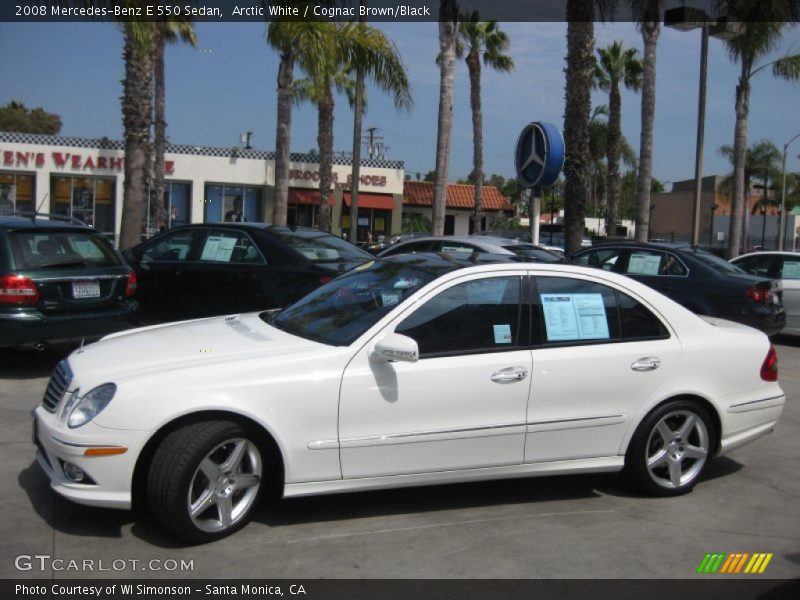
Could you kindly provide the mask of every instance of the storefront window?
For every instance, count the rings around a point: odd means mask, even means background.
[[[191,183],[165,182],[164,199],[164,211],[162,216],[158,215],[155,199],[155,191],[150,187],[149,201],[143,208],[143,238],[148,238],[164,229],[186,224],[190,222]]]
[[[9,214],[15,212],[31,212],[35,211],[34,177],[31,175],[8,173],[0,173],[0,215]]]
[[[104,233],[113,234],[115,222],[115,180],[91,177],[69,177],[53,176],[51,180],[51,194],[50,213],[74,217]]]
[[[204,222],[263,222],[263,190],[260,188],[231,185],[210,184],[205,186],[204,217]]]
[[[387,210],[366,208],[359,208],[358,213],[358,238],[355,242],[366,242],[371,233],[372,240],[379,241],[379,236],[387,236],[391,233],[389,230],[391,223],[391,212]],[[349,232],[350,222],[350,207],[344,207],[342,217],[342,231]]]

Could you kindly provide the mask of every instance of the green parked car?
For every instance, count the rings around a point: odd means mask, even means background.
[[[31,348],[41,350],[49,346],[73,344],[96,339],[110,333],[135,326],[139,306],[134,297],[136,289],[136,275],[109,241],[99,232],[73,219],[38,214],[29,216],[0,216],[0,348]]]

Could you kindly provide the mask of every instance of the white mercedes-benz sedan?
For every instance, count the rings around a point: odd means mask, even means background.
[[[337,278],[280,312],[254,313],[162,325],[114,334],[76,351],[57,366],[33,421],[38,461],[58,493],[80,504],[126,509],[143,502],[167,528],[188,541],[204,542],[228,535],[248,522],[261,496],[273,491],[290,496],[552,474],[622,471],[631,482],[651,495],[672,496],[690,491],[711,459],[772,431],[783,410],[786,397],[779,386],[776,355],[766,336],[755,329],[723,320],[699,317],[650,288],[624,276],[566,264],[514,263],[475,264],[438,255],[415,254],[370,262]]]

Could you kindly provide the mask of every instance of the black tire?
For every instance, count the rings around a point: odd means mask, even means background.
[[[203,543],[226,537],[246,525],[259,501],[264,487],[265,449],[239,424],[228,421],[205,421],[185,425],[169,434],[161,443],[154,454],[148,473],[146,491],[149,508],[159,522],[182,539],[194,543]],[[206,508],[194,515],[190,514],[192,505]]]
[[[635,432],[627,450],[623,475],[634,485],[646,493],[657,496],[674,496],[687,493],[692,490],[710,461],[716,448],[716,431],[707,410],[695,402],[688,400],[672,400],[658,407],[646,416]]]

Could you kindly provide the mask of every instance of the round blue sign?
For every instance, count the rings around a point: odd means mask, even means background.
[[[560,130],[552,124],[537,122],[532,122],[524,128],[518,139],[515,152],[515,164],[518,178],[525,188],[542,188],[547,187],[555,183],[563,167],[564,159],[564,141]]]

